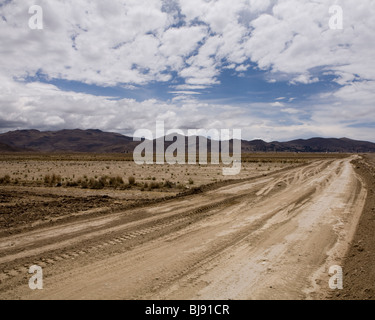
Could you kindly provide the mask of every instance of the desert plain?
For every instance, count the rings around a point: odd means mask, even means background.
[[[136,165],[129,156],[118,154],[34,154],[0,154],[0,299],[351,299],[371,299],[375,293],[369,279],[375,279],[371,266],[375,259],[372,251],[375,241],[370,228],[374,223],[374,155],[332,154],[258,153],[243,155],[241,174],[234,176],[222,176],[222,166],[208,165]],[[43,267],[43,290],[30,290],[28,285],[30,277],[29,268],[34,265]],[[344,290],[334,290],[329,287],[331,266],[342,266],[344,274]]]

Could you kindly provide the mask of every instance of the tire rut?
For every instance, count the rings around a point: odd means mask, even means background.
[[[23,267],[16,266],[12,268],[7,268],[6,264],[0,265],[0,284],[6,281],[21,275],[23,276],[28,275],[29,266],[36,265],[45,268],[51,267],[63,261],[80,258],[86,255],[93,254],[101,250],[107,250],[109,247],[120,246],[129,242],[138,240],[154,233],[159,237],[168,233],[168,228],[174,228],[178,227],[182,228],[208,217],[216,213],[212,211],[233,205],[242,199],[250,197],[249,193],[244,195],[234,196],[211,205],[205,205],[193,210],[184,212],[177,217],[166,218],[150,227],[139,227],[135,230],[126,232],[121,234],[117,234],[98,243],[89,245],[83,249],[78,249],[74,250],[67,248],[63,250],[59,250],[58,253],[52,254],[48,252],[42,255],[32,256],[26,258],[22,258],[18,261],[14,261],[11,265],[23,264]],[[143,240],[138,243],[131,243],[131,249],[143,243]],[[30,264],[25,264],[25,261],[30,261]],[[48,256],[48,258],[44,258],[41,256]]]

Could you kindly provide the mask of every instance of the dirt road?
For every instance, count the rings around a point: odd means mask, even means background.
[[[95,218],[88,217],[50,228],[44,228],[0,239],[0,299],[317,299],[324,298],[328,292],[329,266],[340,265],[352,238],[366,199],[367,191],[362,180],[355,172],[351,163],[352,158],[336,160],[320,160],[305,166],[271,174],[199,194],[193,195],[147,207]],[[31,291],[28,286],[28,269],[33,263],[44,268],[44,290]]]

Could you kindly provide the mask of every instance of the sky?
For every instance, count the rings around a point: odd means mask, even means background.
[[[155,129],[156,121],[164,121],[166,129],[241,129],[243,140],[262,139],[266,141],[287,141],[293,139],[319,137],[349,138],[375,142],[375,0],[110,0],[0,0],[0,132],[23,129],[53,130],[70,129],[97,129],[131,135],[138,129]],[[35,20],[36,11],[28,11],[32,5],[38,5],[43,11],[42,19]],[[342,28],[333,28],[340,20],[339,11],[329,10],[334,5],[342,9]],[[43,22],[42,29],[32,29],[29,24]]]

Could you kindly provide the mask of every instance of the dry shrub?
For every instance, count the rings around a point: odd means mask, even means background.
[[[129,185],[135,185],[135,181],[136,181],[134,177],[132,176],[128,178]]]
[[[9,175],[5,175],[4,177],[0,178],[0,184],[9,184],[11,181],[11,179]]]

